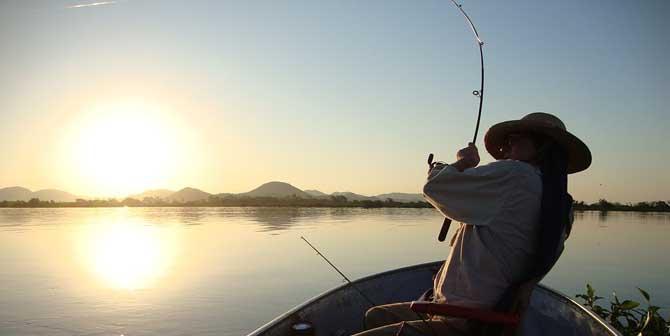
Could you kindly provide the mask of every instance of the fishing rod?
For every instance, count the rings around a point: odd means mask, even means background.
[[[353,288],[373,307],[378,306],[374,302],[359,289],[346,275],[342,272],[324,255],[303,236],[299,237],[307,244],[324,260],[336,271],[340,274],[347,283]],[[432,332],[433,336],[437,336],[435,332],[432,327],[428,323],[424,317],[417,313],[415,313],[417,316],[428,328]],[[403,321],[396,335],[400,335],[406,325],[412,328],[421,332],[421,330],[416,327]],[[389,314],[396,315],[392,312],[388,311]],[[402,320],[399,316],[395,316],[400,320]]]
[[[481,39],[477,30],[472,21],[468,15],[463,9],[461,4],[459,4],[454,0],[450,0],[460,11],[464,16],[469,24],[470,27],[475,36],[479,50],[480,54],[480,62],[481,76],[480,89],[472,92],[473,95],[479,97],[479,102],[478,115],[474,134],[472,144],[476,143],[477,136],[480,123],[483,103],[484,93],[484,68],[483,47],[484,43]]]
[[[480,89],[472,92],[473,95],[479,98],[479,105],[477,119],[473,139],[471,143],[473,146],[476,142],[476,141],[480,124],[484,94],[484,68],[483,47],[484,43],[480,37],[478,32],[472,21],[468,15],[463,9],[461,4],[458,3],[454,0],[450,1],[456,6],[466,19],[471,29],[475,36],[476,41],[478,45],[480,55],[481,77]],[[445,217],[442,227],[438,236],[438,241],[442,242],[445,240],[451,223],[451,219]],[[434,154],[430,153],[427,160],[430,168],[432,168],[438,163],[433,161]]]
[[[315,247],[305,238],[302,235],[300,238],[306,243],[322,258],[336,271],[342,276],[344,280],[356,290],[373,308],[376,304],[359,289],[355,284],[330,261]]]

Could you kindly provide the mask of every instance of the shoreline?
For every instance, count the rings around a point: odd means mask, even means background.
[[[167,203],[155,204],[126,204],[123,202],[114,202],[104,201],[102,202],[92,201],[84,203],[80,202],[40,202],[40,204],[28,204],[28,202],[20,201],[12,202],[8,201],[4,201],[0,203],[0,209],[26,209],[33,208],[37,209],[58,208],[120,208],[124,207],[135,208],[168,208],[191,207],[212,207],[216,208],[221,207],[243,207],[247,208],[254,207],[279,208],[356,208],[371,209],[390,208],[411,209],[434,208],[429,203],[425,202],[354,201],[341,204],[323,204],[326,202],[314,202],[310,205],[309,202],[296,202],[296,204],[281,204],[284,202],[235,202],[228,204],[214,204],[206,202]],[[591,206],[581,206],[576,204],[574,207],[575,212],[595,211],[604,213],[609,212],[667,213],[670,213],[670,209],[638,209],[631,207],[603,208],[599,208]]]

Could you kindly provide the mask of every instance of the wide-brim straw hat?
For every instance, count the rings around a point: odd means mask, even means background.
[[[564,123],[558,118],[552,114],[540,112],[536,112],[526,115],[521,119],[502,122],[491,127],[487,132],[484,140],[487,151],[496,159],[504,159],[503,146],[506,142],[507,135],[514,133],[534,133],[547,136],[565,149],[568,155],[568,163],[567,172],[570,174],[582,171],[588,168],[592,161],[591,153],[587,145],[574,135],[567,131]]]

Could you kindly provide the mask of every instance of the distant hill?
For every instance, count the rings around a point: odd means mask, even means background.
[[[174,191],[166,189],[150,189],[152,190],[147,190],[139,194],[136,194],[128,196],[128,197],[136,199],[141,200],[147,197],[166,199],[171,195],[175,193]]]
[[[303,191],[313,197],[318,198],[327,198],[331,195],[329,195],[318,190],[305,190]]]
[[[9,201],[16,201],[21,200],[25,201],[29,200],[32,196],[32,192],[28,189],[18,186],[13,187],[9,187],[0,189],[0,201],[6,200]]]
[[[33,194],[31,198],[37,198],[43,201],[49,201],[53,200],[55,202],[74,202],[78,197],[74,195],[64,191],[55,189],[42,189],[44,190],[39,190],[32,193]]]
[[[186,187],[165,197],[165,199],[170,201],[185,202],[190,202],[207,199],[211,194],[195,188]]]
[[[421,202],[425,201],[425,200],[422,194],[406,193],[388,193],[384,194],[381,194],[376,196],[376,198],[383,200],[390,198],[397,202]]]
[[[238,194],[238,196],[257,197],[284,197],[295,196],[301,198],[311,198],[311,195],[295,187],[290,184],[284,182],[272,181],[274,182],[269,182],[262,185],[253,190],[246,193]]]
[[[343,196],[347,198],[347,200],[352,201],[374,200],[379,200],[375,197],[367,196],[353,193],[351,192],[335,192],[330,195],[335,196]]]
[[[0,201],[25,201],[29,200],[32,196],[33,192],[28,189],[21,187],[9,187],[0,189]]]
[[[46,189],[33,192],[26,188],[17,186],[15,187],[0,188],[0,201],[27,201],[34,197],[44,201],[48,201],[52,200],[56,202],[73,202],[77,197],[67,192],[54,189]]]

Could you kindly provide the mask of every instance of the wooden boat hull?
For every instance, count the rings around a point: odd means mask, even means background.
[[[316,297],[293,309],[253,332],[248,336],[283,336],[292,335],[291,326],[298,321],[308,321],[313,325],[318,336],[330,336],[349,335],[362,331],[364,327],[364,313],[371,307],[367,302],[351,285],[345,284]],[[568,297],[543,285],[538,285],[533,293],[530,306],[523,319],[521,331],[523,335],[621,335],[616,330],[592,312]],[[424,291],[432,286],[432,278],[442,262],[434,262],[399,269],[374,275],[355,281],[356,287],[377,304],[383,304],[416,300]]]

